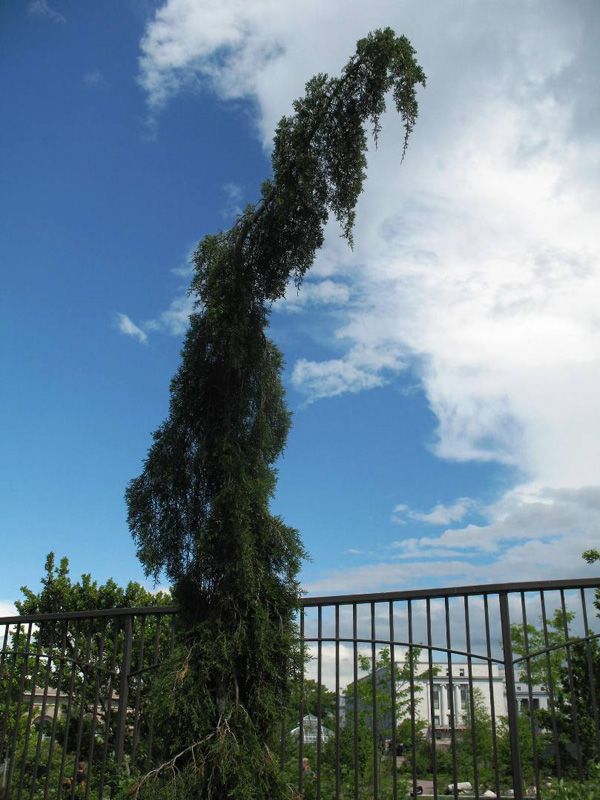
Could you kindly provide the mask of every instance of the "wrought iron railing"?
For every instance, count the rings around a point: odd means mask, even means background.
[[[551,796],[553,782],[561,778],[583,781],[594,776],[594,765],[600,762],[599,690],[600,672],[600,626],[596,599],[600,578],[302,599],[299,627],[305,658],[304,676],[282,720],[279,753],[282,771],[295,792],[308,799],[389,800],[408,795],[536,796],[538,800]],[[157,668],[173,648],[177,615],[174,606],[0,618],[0,799],[109,798],[129,776],[140,775],[162,760],[164,743],[155,728],[152,685]]]

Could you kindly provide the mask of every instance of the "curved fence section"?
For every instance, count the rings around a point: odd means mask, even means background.
[[[563,779],[581,782],[597,778],[600,761],[600,579],[492,585],[335,597],[303,598],[298,623],[304,658],[303,676],[294,687],[272,744],[293,797],[309,800],[391,800],[412,796],[551,798],[557,781]],[[158,667],[171,652],[176,637],[176,607],[155,607],[0,619],[0,799],[110,798],[163,761],[163,743],[155,728],[155,692],[151,691]]]
[[[0,619],[1,652],[0,661],[0,798],[110,798],[119,781],[136,769],[150,766],[160,755],[153,751],[154,710],[150,687],[155,669],[173,646],[175,609],[155,607]]]

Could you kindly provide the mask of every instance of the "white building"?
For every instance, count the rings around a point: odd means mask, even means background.
[[[450,741],[453,721],[455,731],[463,729],[468,723],[471,693],[469,682],[471,676],[473,697],[480,697],[488,714],[496,720],[507,715],[508,711],[505,670],[500,665],[493,663],[489,666],[483,663],[472,663],[470,670],[467,663],[452,663],[450,669],[447,662],[439,662],[433,664],[435,674],[430,683],[429,679],[418,681],[422,688],[417,698],[416,718],[424,720],[428,723],[428,735],[432,735],[434,728],[436,739],[442,744]],[[529,708],[530,696],[529,686],[515,675],[516,698],[519,709],[525,710]],[[532,705],[534,710],[548,708],[548,694],[545,686],[531,686]],[[419,673],[429,668],[427,664],[420,664]]]
[[[478,698],[488,714],[498,723],[501,717],[506,717],[508,712],[505,670],[497,663],[490,664],[473,661],[470,668],[467,662],[452,662],[451,666],[446,661],[433,663],[433,678],[415,679],[415,684],[421,688],[415,695],[415,719],[427,722],[426,736],[435,738],[441,747],[450,746],[452,729],[457,733],[469,725],[471,695],[476,703]],[[527,683],[519,680],[518,672],[515,676],[515,690],[517,705],[520,710],[527,710],[531,701],[534,710],[548,708],[548,694],[545,686],[531,686],[531,693]],[[414,670],[416,675],[429,671],[429,662],[421,661]],[[405,681],[397,685],[397,692],[406,692],[409,687]],[[366,675],[361,680],[370,681],[372,676]]]

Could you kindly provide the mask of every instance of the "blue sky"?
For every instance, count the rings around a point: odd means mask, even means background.
[[[143,579],[126,526],[125,486],[139,472],[151,435],[167,411],[169,381],[176,369],[190,301],[186,296],[190,253],[201,236],[228,226],[241,206],[256,199],[260,182],[268,175],[271,132],[311,74],[338,71],[367,31],[388,24],[411,39],[429,79],[405,163],[400,166],[401,128],[394,118],[386,118],[379,148],[370,154],[369,178],[360,202],[353,252],[334,226],[300,295],[293,291],[272,310],[272,334],[286,355],[286,391],[295,416],[273,508],[300,530],[312,558],[301,576],[308,592],[320,594],[590,574],[579,553],[599,540],[600,489],[598,396],[600,388],[600,270],[598,226],[600,158],[597,37],[600,15],[596,2],[441,2],[340,0],[278,3],[267,0],[131,0],[109,3],[33,0],[0,6],[0,253],[2,261],[1,523],[0,604],[7,609],[23,584],[36,585],[48,550],[70,557],[73,573],[90,572],[98,579]]]

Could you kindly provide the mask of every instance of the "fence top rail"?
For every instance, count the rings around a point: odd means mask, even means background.
[[[567,590],[591,588],[600,588],[600,577],[511,583],[485,584],[376,593],[329,596],[302,597],[299,602],[302,608],[322,606],[333,606],[408,600],[434,599],[512,593]],[[162,615],[176,614],[179,610],[178,606],[158,606],[91,610],[29,615],[0,617],[0,625],[13,625],[51,621],[87,619],[110,617]]]
[[[89,610],[15,616],[8,616],[0,617],[0,625],[13,625],[51,621],[90,619],[108,617],[140,616],[163,615],[176,614],[179,610],[178,606],[157,606]]]
[[[328,606],[409,600],[434,599],[496,594],[594,588],[600,588],[600,577],[587,578],[524,582],[471,585],[429,589],[415,589],[411,590],[364,594],[351,594],[335,596],[304,597],[300,600],[302,608],[322,606]]]

